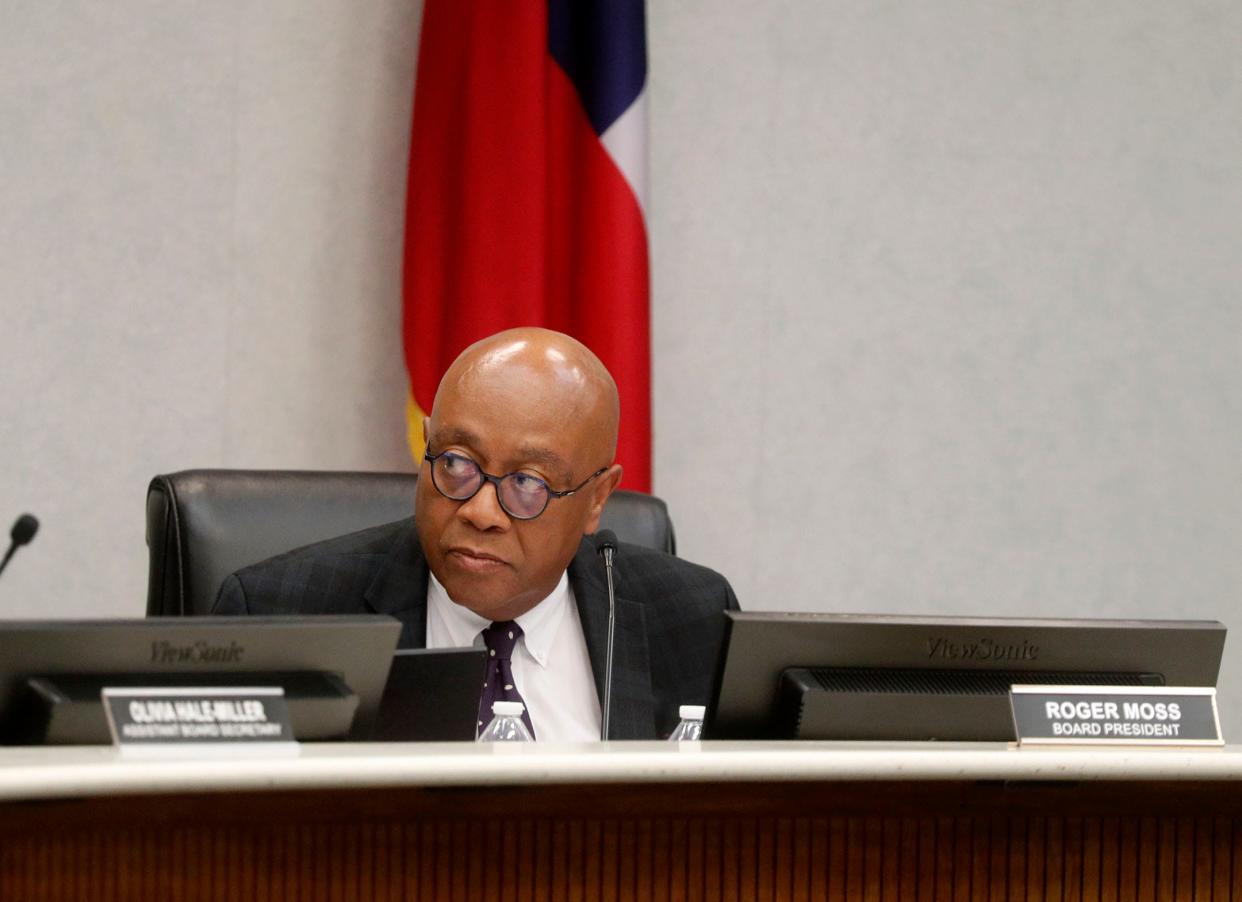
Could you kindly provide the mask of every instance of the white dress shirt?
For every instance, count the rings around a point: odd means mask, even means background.
[[[600,739],[601,709],[576,602],[565,573],[550,595],[515,620],[524,633],[515,646],[511,663],[516,687],[525,702],[538,741],[591,741]],[[427,648],[483,646],[482,631],[492,623],[463,605],[455,604],[434,575],[429,573],[427,604]]]

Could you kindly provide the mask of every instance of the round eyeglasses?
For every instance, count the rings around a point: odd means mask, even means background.
[[[468,501],[488,482],[494,484],[500,506],[510,517],[520,520],[530,520],[542,515],[551,499],[571,496],[609,469],[605,465],[574,488],[564,491],[555,491],[539,478],[523,472],[515,472],[502,476],[496,476],[483,472],[476,462],[465,456],[452,451],[445,451],[436,455],[426,452],[423,459],[430,463],[433,486],[444,496],[455,501]]]

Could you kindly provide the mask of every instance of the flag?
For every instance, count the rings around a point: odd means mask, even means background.
[[[407,205],[404,283],[404,349],[410,380],[409,433],[416,461],[422,457],[421,420],[448,365],[469,344],[503,328],[541,325],[573,335],[596,353],[616,379],[622,402],[618,455],[627,488],[650,492],[651,463],[648,245],[643,211],[646,177],[646,84],[645,15],[642,0],[425,0],[417,71]]]

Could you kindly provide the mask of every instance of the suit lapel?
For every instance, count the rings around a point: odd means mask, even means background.
[[[383,564],[363,595],[372,612],[393,616],[402,622],[402,630],[397,647],[408,648],[420,648],[426,645],[426,625],[428,568],[411,521],[409,529],[401,531],[392,544]]]
[[[617,585],[615,603],[615,632],[610,739],[650,739],[655,737],[655,722],[644,606],[623,596],[621,588]],[[569,568],[569,577],[573,590],[592,667],[598,697],[603,705],[608,621],[608,595],[603,562],[589,541],[584,540]]]
[[[611,728],[611,739],[650,739],[655,737],[655,720],[644,605],[623,596],[623,589],[617,585]],[[371,611],[392,616],[403,623],[398,647],[422,648],[426,646],[426,632],[428,568],[412,526],[396,537],[382,565],[363,595]],[[603,701],[608,620],[608,598],[603,563],[592,545],[584,539],[568,570],[592,668],[598,698]]]

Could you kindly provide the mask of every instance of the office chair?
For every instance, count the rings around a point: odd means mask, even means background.
[[[188,470],[154,477],[148,489],[146,538],[149,550],[148,616],[203,615],[209,613],[221,583],[232,572],[277,554],[315,542],[408,517],[414,513],[416,474],[317,471]],[[664,502],[653,496],[623,490],[613,493],[603,513],[600,527],[613,530],[621,541],[675,554],[675,533]]]

